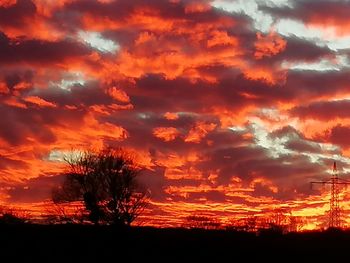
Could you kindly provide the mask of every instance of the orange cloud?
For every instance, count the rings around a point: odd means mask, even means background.
[[[130,98],[129,97],[124,91],[119,89],[115,87],[111,87],[113,88],[108,89],[108,94],[118,101],[126,103],[128,103],[130,102]]]
[[[201,13],[207,11],[211,9],[211,6],[207,3],[201,3],[191,2],[185,6],[185,12],[186,14],[197,13]]]
[[[154,128],[153,131],[154,136],[163,140],[166,141],[166,142],[175,140],[180,134],[180,133],[176,128],[172,127],[156,127],[158,128]]]
[[[10,106],[27,109],[27,105],[19,101],[18,98],[12,96],[8,98],[3,101],[6,104]]]
[[[179,118],[178,114],[169,112],[166,112],[164,115],[165,118],[169,120],[177,120]]]
[[[238,40],[234,37],[228,36],[228,33],[224,31],[213,31],[207,41],[207,46],[210,48],[217,46],[227,46],[225,45],[236,47],[238,44]]]
[[[9,92],[9,90],[6,84],[2,82],[0,82],[0,94],[8,94]]]
[[[270,31],[270,33],[269,34],[264,36],[261,32],[257,32],[257,39],[254,45],[256,50],[255,51],[254,55],[256,59],[261,59],[264,57],[270,57],[277,54],[281,52],[286,48],[287,42],[281,36],[277,35],[275,31]]]
[[[37,96],[28,96],[30,97],[25,97],[23,100],[26,102],[34,104],[41,107],[57,107],[57,105],[51,102],[49,102]]]
[[[217,125],[213,123],[210,123],[198,122],[189,132],[185,139],[185,142],[188,142],[199,143],[207,134],[215,129]]]
[[[269,84],[273,85],[281,82],[284,83],[287,75],[287,71],[283,69],[272,69],[268,67],[254,66],[252,65],[251,67],[244,69],[244,73],[247,78],[254,80],[260,80]]]
[[[17,1],[18,0],[4,0],[0,2],[0,6],[7,8],[11,6],[11,5],[15,5]]]

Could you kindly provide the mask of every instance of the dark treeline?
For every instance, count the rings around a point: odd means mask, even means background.
[[[142,227],[143,228],[132,227],[124,230],[114,226],[74,225],[27,225],[0,225],[1,241],[0,246],[3,258],[11,257],[11,263],[18,259],[22,262],[56,261],[61,262],[128,262],[158,260],[165,262],[195,260],[195,262],[210,259],[216,262],[260,262],[267,259],[274,262],[289,262],[294,259],[302,262],[306,259],[313,260],[330,258],[337,259],[347,254],[347,248],[350,243],[350,232],[335,230],[330,230],[322,232],[314,232],[292,233],[282,235],[274,232],[267,232],[256,235],[252,233],[231,231],[194,229],[165,229]]]

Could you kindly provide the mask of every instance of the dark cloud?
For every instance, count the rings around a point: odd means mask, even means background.
[[[286,42],[286,48],[274,56],[264,57],[259,63],[278,63],[287,62],[294,63],[292,62],[305,63],[319,62],[322,58],[335,59],[335,52],[331,50],[325,46],[321,47],[312,42],[306,40],[295,36],[291,36],[287,37],[283,37]]]
[[[87,55],[91,52],[86,46],[77,42],[70,40],[62,40],[55,42],[50,42],[41,40],[29,39],[9,39],[4,33],[0,32],[0,64],[10,64],[23,62],[27,62],[35,64],[49,64],[53,63],[62,62],[66,59],[71,59],[76,57],[80,57]]]
[[[14,160],[5,156],[1,156],[0,154],[0,169],[22,168],[23,169],[28,168],[27,164],[24,162],[20,160]]]
[[[345,148],[349,148],[350,146],[349,135],[350,137],[350,127],[348,126],[344,126],[339,124],[331,129],[327,135],[326,134],[327,141]]]
[[[315,71],[290,71],[287,76],[286,82],[273,85],[257,80],[250,79],[241,74],[236,75],[222,79],[216,84],[203,83],[199,82],[194,84],[185,79],[167,80],[159,76],[146,76],[138,82],[139,94],[149,92],[150,96],[137,98],[134,103],[138,104],[138,98],[142,107],[142,103],[148,103],[148,98],[154,100],[149,102],[148,108],[153,104],[159,107],[166,103],[170,109],[175,102],[167,101],[166,94],[183,98],[174,107],[178,106],[182,108],[187,106],[189,111],[195,111],[196,107],[200,109],[205,109],[207,105],[211,106],[218,105],[225,106],[233,109],[251,105],[265,106],[274,105],[277,101],[281,102],[300,101],[301,97],[308,99],[317,98],[321,94],[330,96],[345,91],[349,80],[349,73],[345,70],[336,72],[332,71],[327,72]],[[165,98],[162,102],[157,100],[158,97]],[[196,99],[190,103],[186,102],[194,97]],[[248,94],[252,97],[247,97],[241,94]]]
[[[41,97],[48,101],[50,101],[62,106],[69,105],[75,106],[79,107],[80,106],[84,109],[90,106],[97,105],[109,105],[113,103],[117,103],[119,105],[126,105],[127,103],[120,102],[113,98],[108,94],[107,89],[103,88],[98,82],[89,82],[83,85],[79,84],[75,84],[69,87],[69,89],[63,89],[58,86],[53,86],[45,90],[42,90],[31,92],[32,95],[38,94]]]
[[[68,4],[65,6],[65,10],[71,10],[79,13],[90,14],[97,17],[107,17],[112,20],[118,20],[124,23],[133,14],[142,9],[147,14],[153,15],[155,10],[157,11],[157,15],[171,21],[184,18],[195,23],[208,22],[214,22],[224,14],[216,10],[210,10],[210,7],[207,11],[197,12],[187,12],[186,8],[188,1],[181,1],[177,2],[169,1],[155,0],[147,3],[141,0],[136,0],[132,2],[124,0],[120,1],[112,1],[108,3],[104,3],[96,1],[80,0]],[[207,1],[197,1],[206,5]]]
[[[204,198],[213,202],[223,202],[227,201],[228,197],[222,192],[217,190],[213,190],[211,191],[196,193],[190,193],[188,197],[186,198],[192,201],[193,200],[194,202],[199,201]]]
[[[313,103],[306,106],[298,106],[292,109],[291,112],[293,115],[298,117],[302,119],[306,119],[310,118],[314,119],[325,120],[323,121],[331,120],[338,117],[341,118],[346,118],[350,117],[350,109],[349,111],[350,101],[348,100],[339,100],[335,101],[322,101]]]
[[[297,101],[296,102],[300,103],[301,97],[304,100],[308,100],[322,96],[330,96],[346,92],[348,83],[350,79],[349,71],[345,69],[344,70],[336,71],[332,70],[328,71],[304,70],[294,71],[289,71],[284,90],[287,94],[293,95],[289,98]]]
[[[29,87],[27,88],[32,88],[33,78],[35,73],[34,71],[29,69],[21,70],[20,69],[14,70],[9,70],[5,68],[1,68],[1,70],[3,77],[4,81],[9,89],[13,90],[16,85],[22,83],[28,83]]]
[[[262,10],[269,12],[275,16],[281,18],[292,18],[301,20],[304,22],[316,22],[320,23],[335,22],[342,23],[340,22],[348,23],[348,12],[347,12],[350,7],[350,3],[348,1],[334,0],[336,1],[318,0],[297,0],[292,2],[292,7],[285,6],[283,7],[261,7]]]
[[[30,0],[17,0],[15,4],[14,5],[6,6],[0,6],[0,26],[7,26],[20,27],[24,25],[29,21],[31,17],[33,17],[36,13],[36,7],[34,3]],[[1,45],[1,41],[0,39],[0,43]]]
[[[283,137],[286,141],[283,145],[288,149],[298,152],[311,153],[320,153],[323,151],[321,147],[318,143],[317,141],[313,141],[309,139],[305,138],[305,137],[302,133],[291,126],[286,126],[281,128],[274,131],[269,135],[272,139],[281,138]]]
[[[75,127],[81,123],[84,113],[77,111],[73,111],[66,109],[62,109],[59,111],[54,108],[45,108],[37,107],[26,109],[4,105],[0,105],[0,115],[7,117],[5,118],[0,118],[0,137],[12,145],[19,145],[28,143],[28,137],[36,138],[39,142],[48,144],[56,141],[56,136],[51,129],[56,126],[70,126],[71,128]]]
[[[45,200],[50,200],[53,187],[58,185],[63,181],[63,177],[59,175],[54,176],[42,176],[30,179],[20,184],[13,187],[8,191],[9,196],[9,201],[15,203],[24,203],[41,202]]]

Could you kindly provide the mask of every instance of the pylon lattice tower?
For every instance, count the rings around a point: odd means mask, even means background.
[[[341,226],[339,200],[339,193],[340,191],[339,186],[342,185],[349,185],[350,181],[345,180],[338,177],[338,173],[337,169],[336,162],[333,163],[333,168],[332,175],[330,179],[331,180],[321,181],[315,181],[311,182],[311,186],[313,184],[331,185],[331,197],[330,201],[329,222],[329,228],[340,228]]]
[[[340,226],[340,219],[339,200],[339,181],[338,174],[336,166],[336,163],[334,162],[332,175],[331,180],[331,191],[330,208],[329,227],[335,227],[339,228]]]

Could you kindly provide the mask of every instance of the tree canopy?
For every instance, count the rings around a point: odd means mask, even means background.
[[[95,224],[102,223],[122,225],[130,225],[144,209],[148,202],[148,197],[147,192],[139,183],[137,178],[142,169],[136,164],[135,159],[131,154],[120,148],[116,149],[105,149],[98,151],[86,151],[72,154],[65,158],[67,165],[67,170],[64,174],[64,181],[60,186],[53,189],[52,198],[54,203],[60,203],[82,201],[87,212],[88,219]]]

